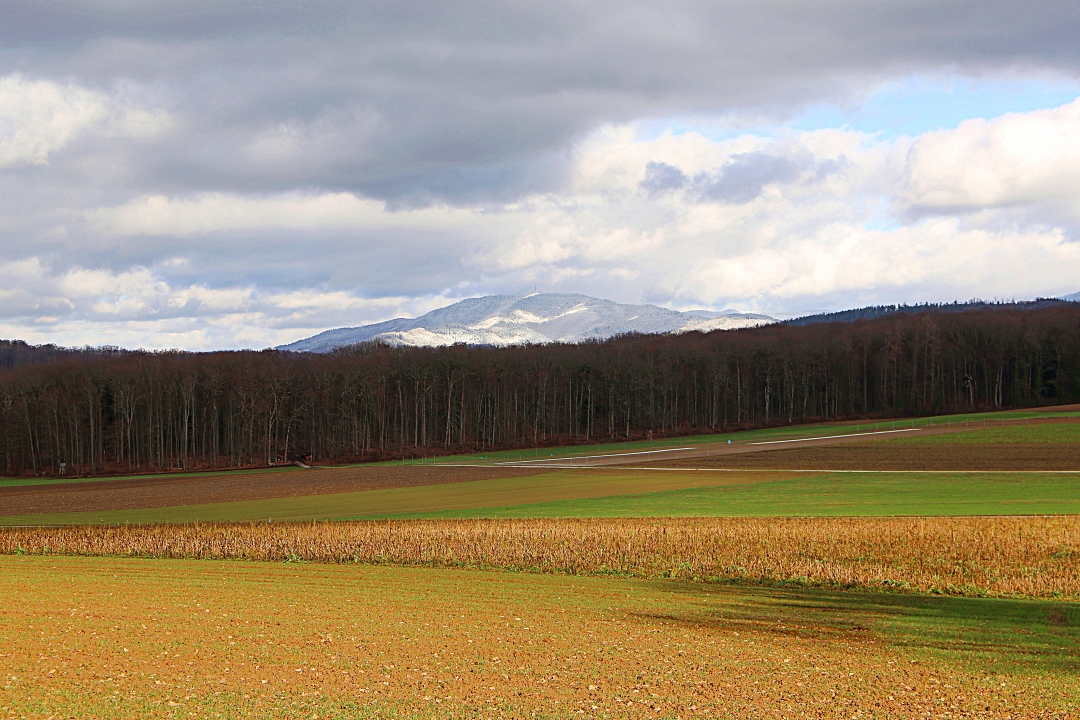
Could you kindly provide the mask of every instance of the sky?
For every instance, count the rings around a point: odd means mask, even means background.
[[[876,304],[1049,297],[1080,291],[1080,6],[1073,2],[679,1],[438,2],[325,0],[6,0],[0,14],[0,337],[39,343],[201,350],[274,347],[331,328],[417,315],[468,296],[574,291],[621,302],[796,315]]]

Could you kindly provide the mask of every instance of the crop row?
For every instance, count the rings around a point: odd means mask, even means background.
[[[1063,516],[1015,518],[777,518],[459,520],[101,526],[0,529],[0,553],[43,553],[184,558],[487,567],[570,574],[615,574],[645,578],[670,577],[711,581],[790,582],[832,586],[856,586],[958,594],[1080,598],[1080,517]]]

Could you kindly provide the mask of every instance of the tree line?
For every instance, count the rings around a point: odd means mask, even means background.
[[[0,446],[4,474],[27,474],[73,474],[254,466],[310,457],[313,462],[338,462],[614,440],[849,418],[919,415],[1076,402],[1080,393],[1080,306],[1070,305],[1027,311],[1000,308],[951,313],[896,314],[872,320],[661,336],[627,335],[600,342],[507,347],[406,348],[368,342],[324,355],[270,351],[194,353],[103,350],[68,351],[0,368]]]

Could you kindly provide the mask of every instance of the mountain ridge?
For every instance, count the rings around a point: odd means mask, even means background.
[[[459,343],[496,346],[580,341],[606,338],[629,332],[653,334],[732,329],[775,323],[777,319],[765,314],[699,310],[680,312],[649,304],[631,305],[578,294],[532,293],[524,296],[496,295],[465,299],[415,318],[399,318],[362,326],[332,329],[276,348],[280,350],[299,352],[329,352],[339,347],[374,340],[409,346],[439,346]]]

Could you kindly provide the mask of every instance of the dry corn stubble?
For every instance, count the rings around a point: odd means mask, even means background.
[[[1080,516],[1045,517],[915,518],[777,518],[436,520],[302,523],[227,523],[174,525],[7,528],[0,530],[0,552],[282,561],[390,563],[405,565],[473,566],[575,574],[615,574],[644,578],[666,577],[894,588],[973,595],[1079,598],[1080,594]]]

